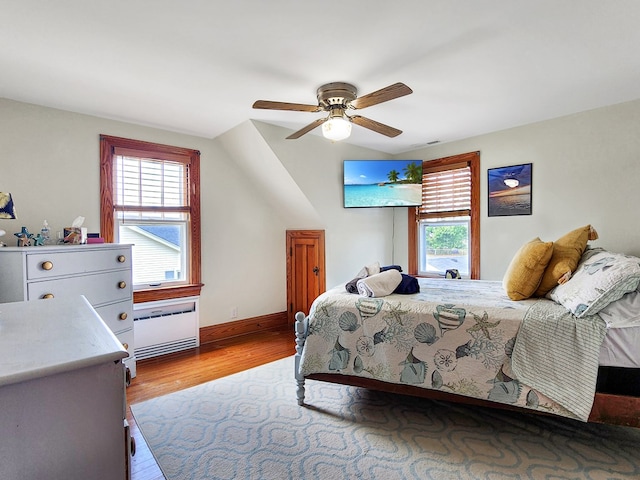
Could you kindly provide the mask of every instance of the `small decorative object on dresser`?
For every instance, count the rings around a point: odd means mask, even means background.
[[[47,220],[44,220],[43,225],[39,234],[38,238],[39,242],[36,242],[36,245],[44,245],[49,243],[50,237],[50,229]]]
[[[34,237],[32,238],[34,247],[35,246],[41,246],[45,245],[46,238],[40,233],[39,233]]]
[[[26,247],[30,246],[30,242],[34,235],[29,232],[27,228],[28,227],[23,226],[21,230],[21,232],[14,233],[14,235],[18,238],[17,245],[19,247]]]

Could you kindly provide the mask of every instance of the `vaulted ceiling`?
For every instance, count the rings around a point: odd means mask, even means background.
[[[413,150],[434,141],[446,142],[640,98],[640,3],[636,0],[534,0],[402,0],[398,2],[362,0],[179,0],[43,1],[39,0],[3,1],[0,16],[0,97],[211,138],[216,137],[246,120],[253,119],[297,130],[323,114],[251,109],[255,99],[316,104],[316,88],[327,82],[344,81],[354,84],[362,95],[401,81],[413,89],[413,94],[358,111],[362,115],[404,131],[400,136],[391,139],[356,126],[348,142],[393,154]]]

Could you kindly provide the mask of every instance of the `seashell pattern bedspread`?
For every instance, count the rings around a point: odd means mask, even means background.
[[[318,297],[311,307],[306,340],[302,354],[300,368],[301,374],[326,373],[362,376],[393,383],[406,384],[524,407],[573,418],[578,416],[551,399],[517,380],[511,369],[511,359],[517,333],[529,309],[537,303],[554,301],[533,299],[515,302],[506,297],[500,281],[420,279],[421,292],[413,295],[391,295],[380,298],[369,298],[347,293],[344,287],[336,287]]]

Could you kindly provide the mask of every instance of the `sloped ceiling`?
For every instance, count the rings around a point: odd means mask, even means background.
[[[246,121],[219,136],[220,145],[242,170],[247,178],[255,187],[259,188],[265,201],[271,204],[286,227],[301,226],[312,228],[324,225],[320,217],[305,195],[290,176],[276,155],[271,149],[252,122]],[[260,168],[255,168],[255,162],[258,158],[260,162]]]
[[[362,95],[400,81],[412,87],[414,94],[360,111],[363,115],[405,131],[393,140],[356,126],[349,143],[393,154],[413,150],[433,141],[446,142],[640,98],[640,27],[640,1],[564,0],[411,0],[395,2],[373,2],[369,0],[241,0],[233,2],[210,0],[113,0],[108,2],[23,0],[3,3],[0,18],[0,97],[211,138],[215,138],[250,118],[297,130],[322,114],[253,110],[250,105],[258,99],[314,104],[317,87],[330,81],[352,82]]]

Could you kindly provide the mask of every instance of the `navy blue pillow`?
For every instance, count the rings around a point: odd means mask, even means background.
[[[393,293],[400,294],[410,294],[419,293],[420,289],[419,284],[417,278],[404,274],[400,274],[402,275],[402,279],[400,283],[396,288]]]

